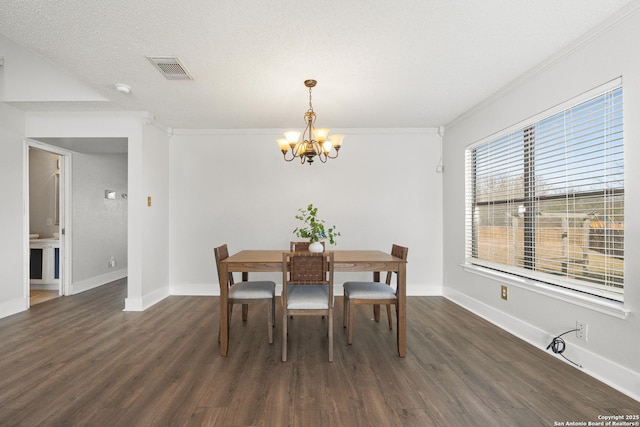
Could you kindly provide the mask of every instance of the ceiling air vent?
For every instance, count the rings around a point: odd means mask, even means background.
[[[162,74],[166,79],[173,80],[193,80],[192,76],[187,72],[185,68],[180,62],[178,58],[172,57],[153,57],[147,56],[147,58]]]

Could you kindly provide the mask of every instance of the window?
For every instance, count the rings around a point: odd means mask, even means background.
[[[623,301],[624,277],[624,174],[622,88],[618,80],[546,113],[502,133],[469,146],[466,151],[466,262],[550,284],[618,301]]]

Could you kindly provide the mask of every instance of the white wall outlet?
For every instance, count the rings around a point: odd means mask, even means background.
[[[577,338],[582,340],[587,341],[587,324],[579,321],[578,321],[576,323],[576,336]]]
[[[115,257],[111,257],[109,261],[109,267],[112,268],[116,266],[116,262]]]

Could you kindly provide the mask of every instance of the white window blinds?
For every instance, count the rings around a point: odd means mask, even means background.
[[[618,301],[623,299],[624,275],[624,173],[622,87],[615,87],[572,106],[468,148],[466,154],[466,256],[467,262]]]

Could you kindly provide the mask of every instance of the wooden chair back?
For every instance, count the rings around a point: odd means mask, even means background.
[[[308,251],[309,249],[310,242],[306,241],[291,241],[290,244],[290,251],[293,252]],[[323,241],[319,243],[321,243],[324,248],[325,246],[325,242]]]
[[[217,270],[220,271],[220,262],[225,259],[229,257],[228,249],[226,244],[214,248],[214,252],[216,263]],[[234,283],[233,274],[229,271],[226,286],[231,287]],[[221,288],[223,285],[222,281],[220,281]]]
[[[395,244],[392,245],[391,255],[401,259],[405,261],[407,260],[408,252],[408,248]],[[397,271],[388,271],[387,274],[385,283],[389,285],[391,284],[392,274],[395,273],[397,274]]]
[[[294,252],[288,257],[289,261],[289,279],[286,283],[293,284],[329,284],[328,275],[330,263],[329,257],[322,253],[300,252]]]

